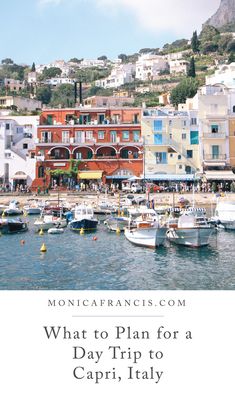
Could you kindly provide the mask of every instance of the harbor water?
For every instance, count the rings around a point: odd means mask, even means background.
[[[29,232],[12,235],[1,235],[0,240],[0,290],[7,290],[235,290],[235,251],[234,247],[235,233],[223,230],[219,230],[211,239],[209,246],[196,249],[173,245],[166,242],[165,246],[154,250],[133,245],[126,240],[124,235],[109,232],[103,223],[99,224],[96,232],[82,235],[73,232],[66,228],[63,234],[57,235],[51,235],[46,233],[42,236],[34,232],[33,225],[34,218],[29,218]],[[41,254],[40,249],[44,242],[47,248],[47,252]]]

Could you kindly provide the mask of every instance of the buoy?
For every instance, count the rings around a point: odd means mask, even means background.
[[[26,217],[28,216],[26,215],[28,215],[26,211],[25,210],[23,216]]]
[[[84,234],[84,228],[81,228],[80,230],[80,234]]]
[[[43,243],[40,250],[42,252],[46,252],[47,250],[45,243]]]
[[[119,227],[117,227],[116,232],[116,234],[120,234],[120,232],[121,232]]]
[[[124,216],[124,211],[122,211],[121,214],[121,216]]]
[[[95,236],[93,236],[92,240],[96,241],[97,239],[97,237]]]
[[[2,217],[5,217],[5,212],[3,210]]]
[[[23,240],[20,240],[20,244],[23,245],[25,244],[25,240],[21,239]]]
[[[41,228],[39,232],[39,235],[44,235],[43,229]]]

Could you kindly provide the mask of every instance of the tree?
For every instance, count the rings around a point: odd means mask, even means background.
[[[83,61],[83,57],[82,59],[75,58],[71,58],[69,61],[69,62],[76,63],[81,63]]]
[[[41,86],[43,87],[38,87],[37,90],[36,94],[36,98],[44,104],[48,104],[50,101],[52,93],[51,92],[51,88],[48,86]]]
[[[108,59],[107,56],[104,55],[99,57],[98,56],[97,60],[101,60],[106,61]]]
[[[218,50],[218,45],[220,38],[220,33],[215,27],[208,25],[206,25],[201,32],[199,37],[200,41],[200,50],[205,54],[210,52],[214,52]]]
[[[195,69],[195,62],[194,57],[191,57],[189,67],[187,72],[187,76],[190,77],[195,78],[196,74]]]
[[[8,58],[4,59],[0,62],[3,64],[9,65],[10,64],[14,64],[14,61],[12,59]]]
[[[235,52],[235,40],[232,40],[228,43],[227,48],[227,52]]]
[[[53,90],[51,100],[51,105],[57,107],[60,105],[63,107],[72,107],[74,104],[74,86],[70,84],[63,84],[59,85]]]
[[[197,92],[197,91],[199,84],[196,78],[186,77],[172,90],[171,95],[171,102],[176,106],[181,103],[187,102],[186,101],[186,99],[189,98],[194,97]]]
[[[34,61],[31,68],[31,72],[35,72],[36,70]]]
[[[197,31],[194,31],[193,34],[191,41],[191,46],[192,50],[194,53],[198,53],[200,50],[199,46],[200,44],[197,34]]]
[[[128,56],[125,54],[119,54],[118,57],[118,59],[121,59],[123,63],[124,62],[127,61]]]
[[[44,79],[57,77],[61,75],[62,71],[60,68],[56,67],[51,67],[49,68],[45,67],[43,71],[43,75],[42,73]]]
[[[228,64],[230,64],[234,62],[235,62],[235,54],[232,52],[230,52],[228,59]]]

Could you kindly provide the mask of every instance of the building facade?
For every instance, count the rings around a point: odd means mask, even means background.
[[[182,112],[164,109],[147,109],[143,111],[142,124],[142,133],[144,140],[144,175],[145,179],[167,181],[171,179],[186,181],[193,179],[196,173],[200,171],[200,161],[199,138],[197,111],[188,111]]]
[[[56,185],[67,187],[73,186],[80,181],[119,182],[134,175],[140,176],[143,170],[142,159],[141,127],[140,122],[141,108],[90,108],[83,107],[76,109],[43,110],[37,132],[36,155],[36,177],[32,188],[43,187],[52,187]]]

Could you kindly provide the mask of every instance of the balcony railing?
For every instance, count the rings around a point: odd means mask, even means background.
[[[211,155],[204,155],[204,160],[207,161],[222,161],[226,160],[226,154],[211,154],[213,155],[209,154]]]
[[[226,134],[224,133],[203,133],[202,136],[204,139],[208,139],[206,138],[210,139],[212,138],[215,139],[222,139],[226,138]]]

